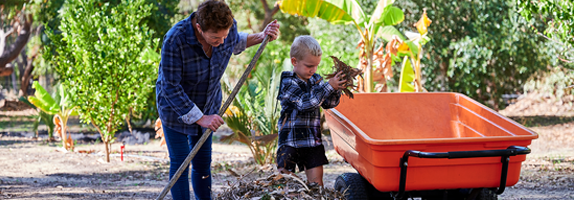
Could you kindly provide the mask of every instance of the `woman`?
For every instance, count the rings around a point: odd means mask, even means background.
[[[266,35],[270,36],[270,41],[277,39],[279,32],[279,26],[276,20],[270,23],[263,32],[254,34],[241,33],[237,31],[237,26],[230,8],[223,1],[213,0],[208,0],[199,5],[198,10],[172,27],[165,36],[162,51],[156,88],[157,104],[170,157],[170,180],[199,139],[204,131],[208,128],[215,132],[225,121],[217,114],[221,106],[222,98],[220,80],[227,66],[232,53],[236,55],[240,53],[250,46],[261,43]],[[211,199],[211,176],[210,172],[211,154],[211,136],[192,159],[192,186],[197,199]],[[187,168],[171,189],[173,199],[190,199],[188,173]]]

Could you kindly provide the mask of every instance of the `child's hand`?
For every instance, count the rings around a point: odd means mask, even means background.
[[[342,72],[340,72],[336,74],[336,76],[330,79],[329,79],[328,83],[336,90],[341,90],[346,88],[345,84],[346,80],[340,80],[346,75],[342,75]]]

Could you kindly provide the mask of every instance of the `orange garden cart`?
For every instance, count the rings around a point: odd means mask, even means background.
[[[345,192],[348,199],[401,199],[409,197],[416,197],[424,199],[494,199],[504,191],[505,187],[515,185],[519,179],[521,163],[531,151],[527,147],[538,135],[519,124],[505,117],[464,95],[456,93],[356,93],[354,99],[342,98],[339,107],[325,111],[326,120],[330,129],[335,150],[359,172],[357,173],[346,173],[338,177],[335,184],[335,189]]]

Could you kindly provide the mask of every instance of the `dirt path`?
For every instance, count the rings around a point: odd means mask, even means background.
[[[49,143],[6,133],[0,133],[0,199],[153,199],[167,183],[168,161],[165,147],[160,147],[156,139],[145,145],[126,146],[126,156],[122,162],[117,154],[121,144],[112,145],[113,154],[111,163],[103,162],[105,158],[101,152],[104,148],[102,144],[78,144],[75,152],[83,150],[96,152],[91,154],[81,153],[63,153],[57,150],[59,143]],[[533,152],[524,163],[519,183],[507,189],[500,199],[574,199],[574,149],[574,122],[531,128],[540,134],[540,138],[531,145]],[[254,169],[249,149],[242,145],[230,145],[215,143],[213,147],[213,192],[219,194],[228,183],[237,180],[226,170],[233,167],[240,175]],[[343,162],[341,157],[329,147],[327,153],[331,164],[325,166],[325,185],[332,188],[337,175],[346,172],[356,172],[351,166]],[[255,172],[264,176],[270,172],[258,167]],[[305,174],[299,174],[302,178]]]

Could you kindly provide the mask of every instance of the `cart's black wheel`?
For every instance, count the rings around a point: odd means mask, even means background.
[[[493,190],[485,188],[483,188],[479,193],[476,199],[477,200],[497,200],[498,198],[496,192]]]
[[[368,196],[365,185],[366,180],[358,173],[344,173],[337,178],[335,184],[335,190],[339,191],[345,194],[346,199],[351,200],[368,200]]]

